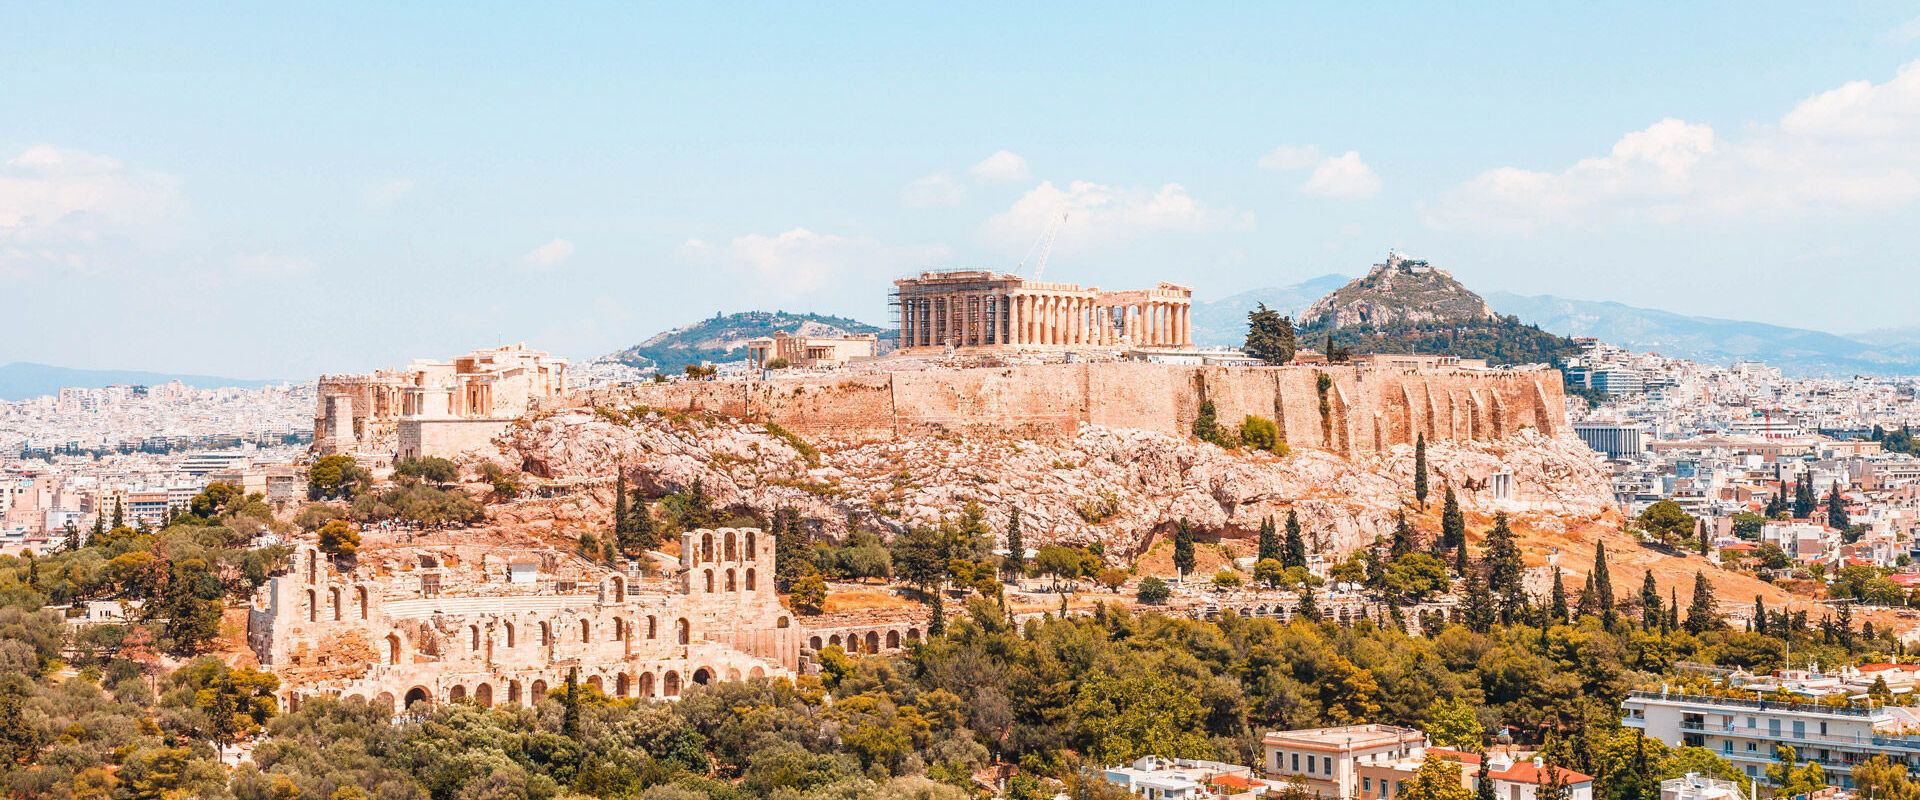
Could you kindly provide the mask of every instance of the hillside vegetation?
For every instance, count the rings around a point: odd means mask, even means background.
[[[609,355],[608,359],[641,369],[677,370],[687,364],[736,361],[746,359],[745,341],[752,338],[770,336],[779,331],[797,335],[826,336],[880,333],[880,328],[847,318],[809,313],[791,313],[783,311],[751,311],[731,314],[717,314],[713,317],[657,334],[636,345]]]

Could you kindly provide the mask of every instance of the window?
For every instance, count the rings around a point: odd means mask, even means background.
[[[1749,716],[1746,719],[1746,728],[1753,729],[1757,727],[1757,722],[1755,717]]]
[[[1371,778],[1363,778],[1362,785],[1363,792],[1372,792]]]
[[[1723,742],[1723,753],[1730,754],[1733,752],[1733,742],[1730,740]]]
[[[1306,769],[1307,773],[1312,774],[1315,772],[1315,761],[1310,755],[1306,760]]]
[[[1329,776],[1333,775],[1332,765],[1331,764],[1331,757],[1323,757],[1323,773]]]
[[[1828,734],[1828,723],[1822,720],[1819,724],[1819,732],[1822,736]]]
[[[1779,718],[1768,719],[1768,731],[1770,736],[1777,737],[1781,734],[1781,726]]]
[[[1757,752],[1757,743],[1753,741],[1748,741],[1746,744],[1746,748],[1748,752]]]
[[[1292,771],[1297,772],[1301,771],[1299,754],[1296,753],[1291,756]]]
[[[1804,721],[1800,720],[1796,720],[1792,722],[1792,733],[1795,738],[1803,738],[1806,733],[1806,726]]]

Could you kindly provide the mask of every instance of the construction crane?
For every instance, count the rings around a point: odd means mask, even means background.
[[[1044,273],[1052,245],[1060,228],[1066,221],[1068,217],[1068,212],[1062,208],[1058,216],[1054,218],[1042,236],[1029,251],[1027,255],[1031,256],[1036,248],[1040,251],[1036,263],[1033,280],[1038,282]],[[1019,274],[1024,267],[1027,259],[1023,257],[1014,270],[1015,274]]]

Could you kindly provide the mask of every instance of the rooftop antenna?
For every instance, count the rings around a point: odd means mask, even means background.
[[[1037,261],[1033,278],[1037,283],[1043,274],[1054,241],[1060,228],[1067,221],[1068,213],[1063,206],[1057,216],[1053,218],[1046,230],[1029,250],[1027,255],[1031,256],[1036,248],[1040,251]],[[1024,256],[1014,270],[1017,275],[1024,266],[1027,260]]]

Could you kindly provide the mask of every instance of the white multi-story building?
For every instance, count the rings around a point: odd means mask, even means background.
[[[1882,754],[1900,765],[1920,765],[1920,737],[1892,732],[1920,724],[1920,716],[1909,709],[1896,707],[1863,708],[1685,694],[1678,691],[1633,691],[1623,703],[1626,713],[1623,723],[1671,745],[1703,747],[1732,762],[1751,778],[1765,782],[1765,769],[1776,762],[1776,746],[1794,747],[1799,761],[1820,761],[1832,781],[1846,789],[1853,786],[1849,772],[1853,765]]]

